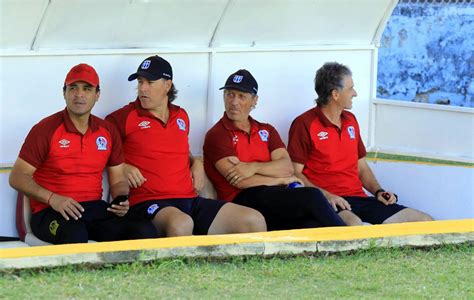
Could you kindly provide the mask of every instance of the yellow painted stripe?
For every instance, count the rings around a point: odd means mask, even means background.
[[[474,168],[474,165],[468,165],[466,162],[466,165],[451,164],[447,163],[435,162],[421,161],[411,160],[393,159],[374,157],[367,157],[367,160],[373,162],[381,161],[382,162],[388,162],[401,163],[414,164],[425,165],[438,166],[457,167],[470,168]]]
[[[140,240],[79,244],[19,248],[11,249],[0,249],[0,258],[12,258],[59,255],[69,254],[92,253],[168,248],[185,247],[208,246],[247,243],[274,242],[299,243],[338,240],[350,240],[396,236],[453,233],[465,233],[474,231],[474,218],[465,220],[457,220],[409,223],[351,227],[332,227],[256,233],[207,236],[196,236]]]

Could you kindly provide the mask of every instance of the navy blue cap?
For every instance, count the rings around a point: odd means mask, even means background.
[[[256,95],[258,91],[258,86],[257,82],[250,72],[244,69],[241,69],[236,72],[230,75],[226,81],[225,86],[219,89],[234,89]]]
[[[168,61],[157,55],[146,58],[143,62],[142,62],[138,68],[136,73],[131,74],[128,78],[128,81],[132,81],[136,79],[140,76],[144,77],[149,80],[154,81],[162,78],[172,80],[173,75],[172,72],[172,68]]]

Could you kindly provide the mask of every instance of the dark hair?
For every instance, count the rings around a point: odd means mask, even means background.
[[[352,72],[347,66],[340,64],[336,62],[329,62],[324,64],[321,68],[317,70],[316,75],[314,80],[315,86],[315,90],[318,96],[316,100],[316,104],[323,106],[328,104],[330,95],[334,89],[342,89],[344,86],[344,76],[352,76]]]
[[[174,101],[177,97],[178,90],[175,87],[173,82],[172,85],[170,89],[167,94],[168,98],[168,102],[170,103]]]
[[[100,87],[98,84],[96,87],[96,93],[100,91]],[[65,84],[63,87],[63,94],[66,90],[67,86]]]

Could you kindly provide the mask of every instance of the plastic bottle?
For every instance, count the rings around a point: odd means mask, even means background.
[[[288,188],[298,188],[303,187],[305,186],[300,183],[296,181],[291,183],[289,185],[288,183]]]

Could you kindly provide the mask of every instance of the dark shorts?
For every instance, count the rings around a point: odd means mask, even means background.
[[[386,205],[379,201],[374,197],[353,197],[343,196],[344,199],[348,201],[351,206],[352,212],[358,216],[363,222],[367,222],[373,224],[381,224],[387,219],[407,207],[397,204]],[[338,210],[339,213],[342,210]]]
[[[49,207],[33,214],[31,218],[31,227],[34,234],[40,239],[47,242],[55,244],[80,243],[85,243],[89,240],[102,241],[110,241],[131,239],[154,238],[159,236],[153,224],[148,220],[141,218],[135,216],[129,212],[123,217],[119,217],[107,210],[109,204],[104,201],[100,200],[95,201],[83,202],[81,204],[85,211],[82,213],[82,217],[77,220],[71,218],[67,220],[58,212]]]
[[[220,200],[215,200],[199,197],[194,198],[179,198],[155,200],[151,200],[140,203],[131,207],[132,211],[141,217],[152,220],[158,212],[162,209],[169,206],[175,207],[191,217],[194,223],[193,234],[198,235],[206,235],[213,221],[220,210],[227,202]]]

